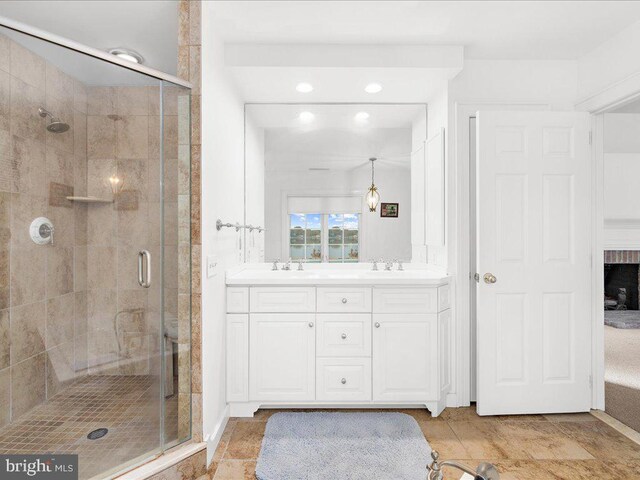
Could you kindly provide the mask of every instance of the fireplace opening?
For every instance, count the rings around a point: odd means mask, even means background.
[[[605,309],[610,310],[639,310],[639,286],[640,264],[605,264],[604,269],[604,279]]]

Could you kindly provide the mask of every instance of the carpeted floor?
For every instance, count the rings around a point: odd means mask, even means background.
[[[640,329],[618,329],[605,325],[605,412],[635,430],[640,432]]]

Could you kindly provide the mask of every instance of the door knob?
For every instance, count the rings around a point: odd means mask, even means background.
[[[342,298],[342,303],[345,304],[346,304],[348,300],[346,299],[348,298]]]
[[[378,322],[377,322],[374,324],[375,328],[379,328],[380,327],[380,323]]]
[[[496,283],[497,279],[496,276],[491,273],[485,273],[483,277],[485,283],[488,284],[492,284]]]
[[[347,337],[346,333],[342,333],[341,336],[342,339],[346,339]]]
[[[308,325],[310,328],[313,328],[314,324],[313,322],[309,322]]]

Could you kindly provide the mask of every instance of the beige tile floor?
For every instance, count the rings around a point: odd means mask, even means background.
[[[0,430],[0,454],[21,453],[66,453],[79,455],[79,479],[86,479],[120,466],[137,458],[151,453],[159,448],[159,417],[157,381],[151,376],[125,376],[91,375],[80,380],[10,424]],[[166,437],[169,441],[177,438],[178,423],[177,418],[177,395],[165,400],[165,427]],[[87,433],[102,426],[108,428],[109,432],[105,437],[95,440],[87,440]]]
[[[478,417],[474,408],[446,409],[439,418],[431,418],[426,410],[401,410],[415,418],[432,447],[439,451],[442,458],[459,460],[474,467],[482,461],[490,461],[498,467],[502,480],[623,480],[640,478],[640,446],[590,414],[509,416],[499,417]],[[234,418],[229,421],[214,457],[214,462],[209,474],[213,480],[242,480],[255,478],[255,467],[267,420],[277,410],[259,410],[253,419]],[[445,479],[459,479],[462,474],[449,471]]]

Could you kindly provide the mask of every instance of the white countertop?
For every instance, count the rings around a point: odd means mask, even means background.
[[[383,265],[379,265],[380,270],[374,272],[369,264],[333,265],[304,265],[305,271],[297,271],[297,264],[292,264],[292,270],[286,271],[281,270],[271,271],[271,264],[252,264],[232,269],[226,272],[226,284],[232,286],[242,286],[257,285],[262,286],[293,285],[389,285],[412,285],[435,286],[448,284],[451,277],[444,273],[428,268],[422,264],[407,264],[404,271],[393,270],[385,271]]]

